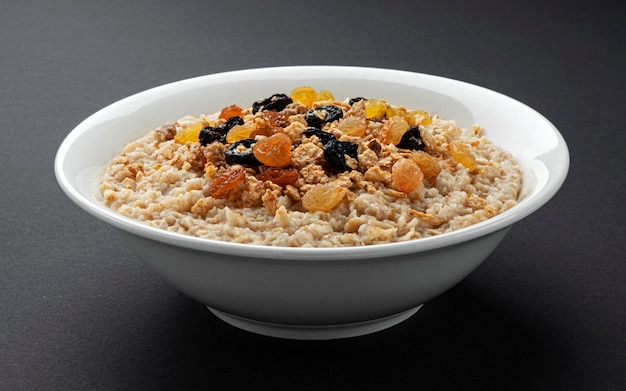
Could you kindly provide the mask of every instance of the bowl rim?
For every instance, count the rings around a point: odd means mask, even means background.
[[[550,121],[531,107],[513,98],[490,89],[451,78],[416,72],[382,68],[351,66],[308,65],[253,68],[216,73],[193,77],[160,85],[134,94],[110,104],[89,116],[72,129],[59,146],[54,163],[55,176],[60,187],[71,200],[86,212],[119,229],[148,239],[196,251],[269,260],[362,261],[434,250],[458,244],[505,229],[528,216],[543,206],[556,194],[563,184],[569,171],[570,157],[567,145],[562,135]],[[543,122],[557,140],[557,146],[542,155],[559,158],[553,165],[549,158],[535,157],[550,168],[548,180],[539,191],[523,203],[489,219],[458,230],[435,236],[406,241],[362,246],[334,247],[289,247],[234,243],[181,234],[150,226],[115,212],[103,206],[97,205],[95,200],[87,197],[74,187],[64,168],[65,159],[74,142],[100,118],[105,118],[110,111],[117,107],[146,97],[158,95],[164,90],[175,89],[184,89],[189,86],[221,79],[258,80],[270,75],[287,74],[302,74],[307,73],[338,74],[351,78],[378,80],[397,80],[402,77],[422,78],[437,83],[451,83],[456,86],[475,89],[484,93],[494,94],[528,110]],[[348,75],[360,75],[355,78]]]

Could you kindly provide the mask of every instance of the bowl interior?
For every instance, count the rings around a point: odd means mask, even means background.
[[[249,106],[257,99],[267,97],[275,93],[288,93],[295,87],[305,85],[332,91],[337,99],[357,97],[383,98],[392,104],[414,109],[422,109],[446,119],[454,119],[461,127],[482,126],[488,138],[514,155],[523,167],[525,177],[519,204],[510,210],[487,221],[467,228],[437,237],[421,239],[410,245],[399,243],[384,245],[403,253],[450,244],[506,227],[530,214],[548,201],[560,187],[566,176],[569,164],[569,154],[563,137],[548,120],[531,108],[513,99],[490,90],[459,81],[428,75],[399,71],[368,68],[312,66],[255,69],[204,76],[164,85],[131,96],[104,108],[80,123],[67,137],[59,148],[55,164],[55,171],[61,187],[72,200],[88,212],[120,228],[148,237],[198,249],[207,248],[209,241],[213,251],[237,251],[236,246],[199,239],[151,228],[114,213],[100,203],[95,191],[99,178],[108,162],[129,142],[140,137],[152,129],[186,115],[211,114],[230,104]],[[319,249],[286,249],[287,252],[299,251],[311,255]]]

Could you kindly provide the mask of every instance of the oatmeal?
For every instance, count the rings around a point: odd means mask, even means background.
[[[329,91],[317,91],[309,87],[298,87],[289,94],[277,94],[254,102],[251,107],[243,108],[233,104],[216,113],[197,117],[187,116],[153,130],[127,145],[110,163],[99,187],[105,204],[117,212],[155,227],[208,239],[275,246],[326,247],[368,245],[417,239],[449,232],[486,220],[516,205],[522,182],[522,171],[512,156],[488,140],[479,125],[469,129],[461,128],[452,120],[439,118],[424,111],[395,106],[380,98],[356,98],[337,101]]]

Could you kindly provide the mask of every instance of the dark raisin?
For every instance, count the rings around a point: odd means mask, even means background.
[[[324,124],[332,122],[339,119],[343,118],[343,112],[341,108],[337,106],[328,105],[309,110],[305,115],[305,120],[308,126],[316,128],[321,128]]]
[[[220,124],[214,127],[206,127],[200,131],[199,138],[200,143],[204,146],[208,145],[214,142],[218,142],[225,143],[226,135],[231,128],[237,125],[244,125],[244,120],[238,116],[234,116],[229,118],[226,122]]]
[[[314,110],[310,110],[305,116],[305,120],[308,126],[310,127],[317,128],[321,129],[321,128],[323,124],[323,119],[319,116],[318,116],[316,111]]]
[[[223,123],[217,126],[217,128],[221,129],[226,133],[232,128],[237,125],[242,125],[244,124],[244,120],[239,116],[232,116],[227,120]]]
[[[405,132],[400,141],[397,145],[397,147],[402,149],[421,150],[425,148],[425,145],[420,132],[418,126],[412,126]]]
[[[302,134],[307,137],[317,136],[320,141],[323,145],[327,143],[332,140],[335,140],[336,138],[334,134],[327,132],[317,128],[312,127],[308,127]]]
[[[366,98],[362,97],[354,97],[356,98],[352,98],[349,100],[349,104],[352,106],[353,104],[362,100],[367,100]]]
[[[220,132],[213,127],[206,127],[200,131],[199,137],[199,141],[201,145],[206,146],[214,142],[218,142],[225,143],[226,134]]]
[[[358,159],[358,144],[345,141],[331,140],[324,145],[323,150],[325,160],[340,171],[348,171],[352,169],[347,165],[345,155],[347,155],[355,159]]]
[[[262,99],[255,101],[252,105],[252,113],[256,113],[260,111],[267,111],[265,110],[274,111],[281,111],[289,104],[293,102],[291,98],[284,94],[281,93],[272,95],[268,98]]]
[[[225,152],[225,159],[228,164],[240,164],[245,166],[252,167],[258,166],[261,164],[256,158],[253,153],[252,146],[256,143],[256,139],[244,139],[237,141],[228,147]]]

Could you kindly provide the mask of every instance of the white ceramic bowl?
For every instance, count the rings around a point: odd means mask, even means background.
[[[216,316],[233,325],[253,332],[285,338],[328,339],[362,335],[387,328],[411,316],[426,302],[455,285],[475,269],[497,246],[513,224],[534,212],[554,196],[564,181],[569,167],[569,153],[563,137],[546,118],[524,104],[496,92],[462,82],[434,76],[393,70],[352,67],[308,66],[244,70],[198,77],[157,87],[116,102],[92,115],[71,131],[58,150],[54,167],[58,182],[70,199],[87,212],[118,229],[127,242],[154,271],[177,289],[207,306]],[[480,123],[490,139],[513,154],[523,167],[525,177],[519,205],[487,221],[457,231],[415,241],[351,248],[287,248],[237,244],[190,237],[147,226],[109,210],[94,197],[94,190],[105,166],[126,144],[156,127],[186,115],[209,114],[233,103],[248,107],[254,100],[279,92],[287,93],[300,84],[331,90],[338,99],[357,96],[381,97],[396,105],[423,109],[467,127]],[[127,245],[121,241],[110,246]]]

